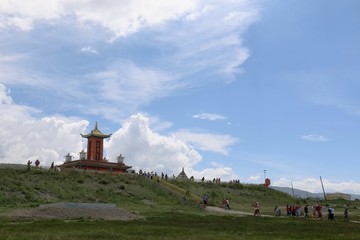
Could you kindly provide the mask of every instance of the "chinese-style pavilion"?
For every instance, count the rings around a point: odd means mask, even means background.
[[[76,160],[72,160],[72,155],[68,154],[64,163],[58,167],[63,168],[73,168],[86,170],[90,170],[102,172],[123,173],[132,166],[124,165],[124,157],[120,154],[117,159],[117,162],[110,162],[105,158],[103,158],[103,140],[110,137],[112,134],[103,134],[98,128],[97,122],[94,129],[90,133],[86,134],[80,134],[82,138],[88,138],[87,147],[87,153],[83,149],[80,153],[80,159]]]

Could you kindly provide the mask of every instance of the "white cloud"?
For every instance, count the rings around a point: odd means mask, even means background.
[[[41,162],[41,166],[48,166],[53,162],[60,165],[64,160],[64,156],[70,152],[76,159],[77,153],[82,150],[85,145],[82,141],[80,134],[85,132],[88,125],[88,121],[56,116],[37,119],[31,115],[38,114],[38,110],[25,106],[15,104],[12,99],[8,94],[4,85],[0,84],[0,124],[2,127],[0,130],[0,163],[13,163],[26,164],[27,160],[31,160],[34,162],[38,158]],[[110,140],[104,143],[105,147],[105,156],[111,161],[116,161],[116,157],[120,154],[125,155],[125,163],[133,166],[137,170],[142,169],[148,171],[164,172],[170,174],[178,174],[183,166],[189,173],[197,178],[204,176],[208,178],[219,177],[233,179],[236,175],[231,168],[220,166],[213,168],[199,171],[193,170],[193,166],[200,162],[202,159],[201,155],[193,148],[186,143],[172,136],[163,136],[153,131],[150,127],[148,118],[141,114],[131,116],[121,128],[114,132]]]
[[[153,131],[149,126],[149,119],[141,114],[137,114],[132,116],[124,123],[122,127],[114,133],[109,141],[105,143],[106,152],[110,159],[115,159],[119,154],[123,154],[126,157],[125,162],[133,167],[147,171],[152,171],[172,173],[176,173],[180,167],[190,168],[201,160],[201,157],[199,153],[184,142],[173,137],[163,136]]]
[[[228,118],[225,117],[217,114],[205,113],[199,113],[201,114],[197,114],[193,115],[193,118],[202,119],[204,119],[212,121],[219,120],[224,120]]]
[[[205,133],[197,133],[191,132],[188,130],[180,130],[180,131],[173,133],[172,136],[194,146],[194,148],[199,149],[203,151],[208,151],[220,153],[226,155],[227,155],[229,150],[230,146],[236,143],[237,139],[229,135],[224,135]]]
[[[53,1],[34,0],[30,1],[13,0],[4,0],[0,2],[0,28],[17,28],[23,31],[29,31],[33,29],[35,21],[49,21],[60,18],[64,11],[62,4],[64,1],[57,0]]]
[[[276,186],[285,187],[291,187],[291,183],[295,189],[298,189],[308,191],[312,193],[323,193],[321,184],[320,179],[312,178],[307,178],[300,180],[296,180],[292,181],[286,178],[280,178],[279,180],[273,181],[272,185]],[[326,193],[340,192],[345,193],[359,194],[360,190],[360,183],[356,183],[355,181],[341,182],[334,182],[324,178],[322,179],[324,187]]]
[[[45,1],[35,0],[30,2],[17,0],[9,1],[0,1],[0,30],[8,31],[6,36],[10,38],[22,33],[10,31],[9,23],[12,17],[17,17],[28,23],[28,27],[17,24],[18,28],[28,31],[39,26],[43,27],[36,34],[39,38],[60,39],[60,45],[55,47],[50,43],[39,52],[17,47],[22,41],[14,43],[13,49],[20,49],[27,54],[13,53],[0,58],[0,82],[10,85],[24,85],[45,94],[52,93],[61,103],[57,107],[63,106],[89,114],[99,114],[108,119],[113,119],[120,115],[127,116],[156,99],[176,94],[179,90],[207,83],[194,76],[198,73],[212,81],[229,81],[228,77],[239,71],[238,66],[243,63],[249,55],[249,51],[242,46],[241,35],[249,25],[258,19],[258,8],[250,2],[240,0],[222,3],[215,1],[159,1],[149,4],[147,0],[123,1],[108,0],[100,2],[85,0],[78,1],[64,0]],[[160,54],[153,60],[131,59],[126,56],[112,54],[99,56],[98,62],[90,64],[68,49],[79,49],[84,53],[99,53],[92,44],[100,45],[98,36],[103,36],[104,51],[114,52],[118,45],[105,43],[110,34],[115,38],[129,36],[144,29],[143,33],[151,44],[147,45],[154,52],[163,52],[158,46],[167,46],[166,54]],[[60,48],[68,51],[59,53],[63,59],[62,63],[51,57],[44,67],[42,56],[57,53]],[[72,35],[52,35],[65,26]],[[92,32],[96,40],[84,39],[84,36],[90,36],[87,31]],[[79,65],[69,67],[67,63],[75,60]],[[135,48],[142,47],[141,43],[133,43]],[[218,73],[225,77],[217,78]],[[86,107],[91,102],[92,108]],[[58,66],[56,70],[50,66]],[[33,102],[30,98],[25,102]],[[79,26],[84,28],[79,30]],[[121,39],[126,43],[126,39]],[[65,80],[68,84],[64,85]]]
[[[320,135],[312,134],[308,135],[305,135],[301,137],[304,140],[316,142],[326,142],[330,140],[324,136]]]
[[[214,168],[207,168],[200,171],[197,171],[193,169],[185,169],[185,171],[188,177],[194,176],[195,180],[200,180],[203,176],[205,180],[206,181],[211,181],[215,178],[220,178],[221,181],[227,181],[236,180],[239,178],[237,174],[231,168],[227,167],[218,167]]]
[[[101,81],[100,88],[102,98],[106,100],[129,105],[135,107],[146,104],[154,99],[170,95],[173,91],[179,87],[174,78],[165,72],[155,68],[150,68],[140,67],[130,62],[118,62],[112,64],[106,71],[100,72],[93,75],[93,78]]]
[[[1,128],[0,133],[0,162],[7,163],[18,163],[25,164],[28,159],[34,159],[39,158],[43,165],[49,166],[52,162],[61,163],[63,157],[69,152],[76,152],[83,147],[79,134],[83,132],[88,122],[62,117],[45,117],[41,119],[37,119],[31,116],[39,111],[36,109],[13,103],[12,98],[5,92],[6,88],[0,84],[0,124]]]
[[[65,0],[54,0],[50,1],[40,0],[25,1],[17,0],[5,0],[0,2],[0,27],[5,29],[15,27],[24,31],[29,31],[33,29],[36,22],[45,22],[58,20],[62,17],[73,17],[81,24],[86,25],[90,24],[99,25],[113,33],[115,38],[120,37],[124,37],[134,33],[145,27],[152,27],[161,25],[164,21],[174,20],[193,10],[196,6],[194,1],[183,1],[179,0],[150,2],[146,0],[126,0],[122,1],[110,0],[101,1],[83,0],[79,1]]]
[[[79,51],[86,53],[98,54],[98,52],[95,48],[94,50],[91,46],[85,46]]]
[[[204,76],[208,73],[226,75],[229,77],[226,81],[231,81],[234,74],[241,72],[240,65],[248,58],[250,54],[249,50],[242,45],[241,34],[245,32],[250,24],[258,20],[259,16],[259,9],[252,1],[227,1],[223,2],[211,1],[201,2],[194,13],[202,12],[195,17],[190,17],[191,21],[186,21],[181,24],[181,28],[171,31],[171,34],[164,36],[158,36],[166,42],[173,42],[177,47],[178,51],[175,59],[179,67],[186,68],[186,73],[192,73],[201,72]]]
[[[114,38],[125,37],[136,32],[145,27],[155,27],[160,25],[167,21],[174,20],[185,15],[188,12],[192,11],[195,7],[195,1],[183,1],[179,0],[150,2],[146,0],[113,1],[109,0],[100,4],[94,4],[89,1],[80,4],[76,6],[75,14],[80,22],[85,23],[89,22],[100,25],[114,33]]]
[[[257,182],[262,179],[262,176],[260,175],[254,175],[249,177],[248,176],[247,181],[251,182],[256,181]]]

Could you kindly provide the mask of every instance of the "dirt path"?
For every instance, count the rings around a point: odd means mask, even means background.
[[[211,206],[206,206],[205,210],[211,212],[221,213],[226,214],[243,215],[244,216],[248,215],[251,216],[253,215],[253,213],[241,211],[235,210],[227,210],[223,208]]]
[[[211,212],[223,214],[229,214],[243,216],[253,216],[253,213],[241,211],[235,210],[227,210],[223,208],[219,207],[210,206],[206,206],[205,210]],[[263,215],[262,213],[261,217],[276,217],[272,215]],[[356,223],[360,224],[360,221],[350,220],[350,222],[355,223]],[[288,216],[280,216],[283,217],[283,218]],[[328,218],[323,218],[324,221],[324,219],[326,220]],[[310,217],[309,219],[311,219]]]
[[[115,220],[121,220],[125,221],[135,219],[141,217],[124,209],[118,208],[115,204],[79,203],[56,203],[54,204],[48,204],[42,205],[36,208],[24,209],[17,209],[5,214],[6,216],[18,218],[41,219],[92,219]]]

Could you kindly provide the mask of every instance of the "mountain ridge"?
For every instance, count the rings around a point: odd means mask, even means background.
[[[324,199],[324,194],[322,193],[312,193],[304,190],[298,189],[293,189],[289,187],[271,186],[269,186],[273,189],[289,194],[292,196],[300,198],[310,198],[322,200]],[[344,194],[348,194],[351,196],[351,200],[353,200],[360,199],[360,194],[352,194],[346,193]]]

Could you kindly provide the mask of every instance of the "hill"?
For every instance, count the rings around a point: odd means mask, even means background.
[[[260,185],[227,183],[166,181],[134,174],[113,175],[71,170],[67,172],[55,172],[44,169],[32,169],[28,172],[26,168],[16,166],[16,169],[7,167],[0,169],[0,239],[156,239],[285,239],[299,239],[299,237],[314,239],[359,239],[360,234],[358,224],[360,218],[358,201],[352,202],[349,209],[351,222],[343,222],[339,211],[344,202],[339,201],[330,203],[339,213],[337,221],[308,221],[304,218],[280,217],[272,217],[274,205],[283,206],[289,204],[304,205],[309,199],[295,199],[291,195]],[[206,192],[209,196],[209,206],[205,210],[214,209],[217,211],[205,211],[199,204],[200,196]],[[262,217],[252,217],[253,205],[257,200],[261,203]],[[226,196],[230,201],[231,210],[225,210],[218,207]]]
[[[0,198],[1,208],[6,209],[11,209],[23,207],[34,207],[42,204],[62,202],[112,203],[136,211],[151,211],[159,206],[163,209],[181,206],[193,207],[198,205],[200,198],[203,194],[207,193],[209,197],[209,204],[215,206],[219,206],[225,197],[229,199],[233,208],[245,209],[252,212],[252,205],[258,201],[268,206],[278,205],[298,201],[287,194],[271,189],[265,188],[261,185],[242,184],[236,183],[225,183],[217,184],[210,182],[186,182],[168,181],[166,185],[163,179],[158,182],[137,174],[125,174],[115,175],[95,173],[79,171],[57,172],[53,172],[45,169],[41,170],[33,169],[29,171],[18,166],[15,168],[10,167],[4,168],[0,168]]]
[[[114,204],[119,207],[141,215],[150,215],[161,212],[197,212],[202,215],[199,205],[201,196],[206,193],[209,197],[209,206],[221,207],[224,198],[230,199],[230,209],[251,213],[256,202],[260,202],[262,213],[272,215],[275,206],[311,204],[311,200],[294,198],[290,195],[271,188],[266,188],[262,185],[233,183],[192,182],[188,181],[162,180],[153,179],[137,174],[123,174],[115,175],[74,170],[58,172],[50,171],[46,169],[33,169],[29,170],[19,167],[15,168],[0,168],[0,210],[5,211],[22,208],[37,207],[44,204],[71,202],[76,203],[103,203]],[[340,201],[339,206],[343,205]]]

